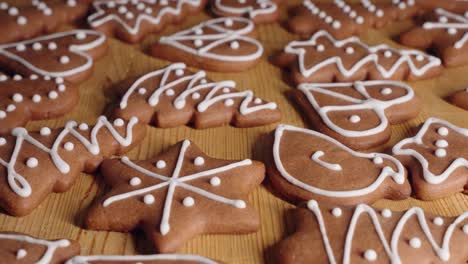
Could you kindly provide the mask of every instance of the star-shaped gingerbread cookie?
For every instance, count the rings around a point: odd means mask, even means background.
[[[157,251],[162,253],[173,252],[183,245],[186,241],[199,234],[238,233],[246,233],[258,230],[259,220],[256,211],[244,201],[248,194],[262,182],[265,173],[265,169],[262,163],[250,160],[234,161],[215,159],[207,156],[190,141],[186,140],[175,145],[156,157],[146,161],[132,161],[125,157],[121,159],[107,160],[102,164],[101,171],[106,182],[111,186],[111,190],[91,206],[86,218],[86,227],[97,230],[108,230],[126,232],[139,228],[143,230],[152,241]]]

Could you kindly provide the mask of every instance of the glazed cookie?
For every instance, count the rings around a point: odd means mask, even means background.
[[[80,172],[93,172],[105,157],[123,153],[131,148],[144,137],[144,124],[137,124],[137,118],[132,118],[129,122],[125,122],[121,119],[116,119],[112,124],[104,117],[99,117],[96,124],[91,127],[83,123],[78,125],[75,121],[68,122],[63,129],[52,129],[45,127],[38,132],[29,132],[23,127],[13,129],[10,135],[0,137],[0,167],[4,167],[0,172],[1,178],[5,179],[0,183],[0,205],[5,211],[14,216],[23,216],[28,214],[35,208],[52,192],[65,192],[71,187]]]
[[[0,45],[0,67],[7,70],[28,76],[31,74],[35,74],[57,78],[59,77],[71,82],[81,82],[91,74],[94,60],[100,57],[106,52],[107,46],[105,36],[95,31],[85,30],[71,30],[73,31],[62,32],[40,37],[33,39],[19,42]]]
[[[211,7],[212,12],[217,16],[228,17],[245,17],[250,19],[256,23],[267,23],[277,21],[279,17],[279,10],[278,5],[281,0],[212,0]]]
[[[421,208],[414,207],[402,212],[393,212],[388,209],[379,210],[362,203],[353,208],[346,208],[321,206],[314,200],[308,202],[307,209],[301,208],[293,211],[293,216],[296,228],[294,233],[279,243],[276,247],[274,252],[279,264],[306,263],[465,263],[468,258],[468,211],[456,218],[440,217],[425,213]]]
[[[119,38],[127,42],[134,43],[138,42],[150,33],[161,31],[169,24],[180,23],[187,16],[203,10],[207,0],[162,0],[158,1],[152,0],[99,0],[93,2],[95,12],[88,17],[88,24],[94,29]]]
[[[466,110],[468,110],[468,88],[466,88],[453,94],[449,99],[451,103],[457,106]]]
[[[199,234],[214,234],[247,233],[256,231],[259,227],[259,220],[256,211],[243,200],[255,188],[260,185],[264,177],[265,169],[262,163],[250,160],[234,161],[215,159],[207,156],[190,141],[185,140],[152,159],[145,161],[132,161],[125,157],[119,160],[105,160],[100,168],[105,180],[111,187],[111,191],[93,204],[86,218],[86,226],[91,229],[127,232],[137,228],[143,229],[153,243],[157,251],[163,253],[174,252],[188,240]]]
[[[331,82],[336,81],[340,82],[362,80],[381,80],[385,79],[398,80],[407,80],[411,81],[432,78],[438,76],[442,70],[441,61],[437,58],[416,50],[397,49],[384,44],[373,46],[368,46],[357,37],[353,37],[339,41],[335,39],[326,31],[319,31],[308,40],[291,42],[285,48],[275,59],[276,65],[289,69],[292,81],[296,84],[307,82]]]
[[[467,193],[468,184],[468,129],[458,127],[446,121],[434,118],[429,118],[414,137],[405,139],[401,141],[393,147],[393,153],[409,168],[412,179],[412,187],[417,198],[424,200],[432,200],[442,198],[460,192]]]
[[[383,198],[399,200],[409,197],[411,189],[407,179],[407,174],[403,165],[395,158],[390,155],[379,153],[361,153],[352,150],[333,139],[316,131],[281,124],[271,135],[265,153],[267,170],[270,181],[275,190],[284,198],[294,203],[315,199],[327,203],[346,205],[355,205],[359,203],[372,203]]]
[[[269,124],[280,120],[281,115],[276,104],[268,102],[254,96],[251,90],[241,91],[235,89],[236,83],[232,81],[213,82],[207,79],[204,70],[192,74],[183,63],[176,63],[159,70],[144,75],[131,84],[130,89],[127,84],[123,83],[119,92],[121,99],[119,105],[114,112],[116,117],[126,119],[135,116],[145,123],[151,123],[159,127],[166,128],[190,124],[197,128],[207,128],[231,124],[237,127],[249,127]]]
[[[418,14],[421,9],[415,4],[415,0],[396,0],[389,2],[380,3],[374,0],[362,0],[358,3],[352,4],[342,0],[336,0],[325,3],[321,3],[314,0],[304,0],[301,5],[294,9],[292,17],[288,21],[288,25],[289,30],[304,37],[308,37],[314,33],[322,29],[326,30],[337,39],[347,38],[361,33],[373,28],[381,28],[396,20],[406,19],[414,16]]]
[[[359,81],[352,83],[306,83],[299,85],[297,90],[292,91],[295,99],[300,107],[316,129],[332,137],[354,149],[368,149],[385,143],[391,138],[391,124],[401,123],[417,116],[420,110],[420,101],[415,95],[413,89],[404,83],[392,81]]]
[[[2,232],[0,235],[0,258],[2,263],[7,263],[12,264],[19,263],[56,264],[61,264],[69,258],[80,253],[80,247],[77,242],[64,239],[53,241],[38,239],[27,235],[16,233]]]
[[[84,16],[87,12],[90,1],[78,0],[61,0],[56,2],[44,0],[30,0],[30,5],[19,5],[13,4],[13,1],[5,2],[0,2],[0,25],[2,25],[2,33],[0,37],[0,43],[5,43],[23,40],[35,37],[45,33],[49,33],[56,30],[57,28],[65,23],[70,23]],[[18,1],[22,3],[27,1]]]
[[[61,78],[56,78],[44,77],[33,74],[28,77],[24,77],[20,75],[14,75],[12,78],[6,75],[0,74],[0,134],[4,134],[16,127],[25,125],[30,120],[36,120],[52,118],[61,116],[71,111],[78,102],[79,97],[78,88],[66,82]]]
[[[400,42],[404,45],[418,49],[435,50],[437,54],[441,57],[445,66],[456,66],[468,64],[468,11],[452,12],[441,8],[437,8],[432,13],[425,17],[425,22],[405,33],[400,38]]]
[[[95,264],[128,263],[151,264],[216,264],[219,262],[201,256],[195,255],[169,254],[159,254],[157,255],[151,255],[129,256],[118,256],[114,255],[104,256],[78,256],[69,260],[64,264]]]
[[[260,42],[255,39],[256,34],[253,22],[245,18],[239,17],[230,17],[228,18],[219,18],[206,21],[195,26],[190,29],[179,32],[173,35],[161,38],[159,42],[154,45],[151,52],[153,56],[171,61],[177,61],[184,62],[192,66],[208,70],[222,72],[236,72],[245,71],[257,64],[263,53],[263,47]]]

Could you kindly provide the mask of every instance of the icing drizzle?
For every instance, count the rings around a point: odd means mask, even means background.
[[[425,22],[422,27],[427,30],[436,29],[446,29],[448,34],[452,35],[457,33],[457,30],[461,30],[466,31],[459,40],[454,43],[454,47],[457,49],[461,49],[468,41],[468,16],[465,14],[466,17],[440,8],[436,8],[435,12],[439,17],[439,22]],[[449,19],[454,22],[448,22]]]
[[[216,264],[217,262],[207,258],[201,256],[195,255],[169,254],[160,254],[156,255],[122,256],[113,255],[105,256],[106,255],[84,256],[77,256],[67,261],[65,264],[88,264],[94,261],[100,261],[112,263],[116,261],[135,262],[140,263],[143,261],[187,261],[194,262],[202,264]]]
[[[189,182],[202,178],[206,178],[211,177],[238,167],[247,166],[251,165],[252,161],[248,159],[220,167],[199,172],[189,175],[179,175],[186,161],[185,153],[192,143],[186,139],[181,146],[177,161],[170,177],[165,176],[146,169],[138,165],[131,161],[126,157],[121,158],[121,162],[127,166],[147,176],[160,180],[160,183],[150,186],[144,187],[125,193],[109,197],[103,201],[103,206],[106,207],[116,202],[137,196],[139,197],[144,195],[146,201],[146,197],[152,197],[154,202],[154,196],[148,193],[167,187],[167,192],[160,225],[160,233],[165,236],[170,230],[170,220],[171,210],[175,189],[179,187],[197,194],[211,200],[229,205],[240,209],[246,207],[245,201],[241,200],[233,200],[210,192],[198,187],[189,184]]]
[[[218,10],[225,13],[237,15],[241,15],[248,14],[249,19],[253,19],[260,15],[265,15],[272,14],[278,10],[277,4],[270,0],[256,0],[252,1],[244,0],[245,1],[235,0],[239,3],[233,4],[223,2],[226,0],[215,0],[213,4],[213,10],[216,14],[217,9]]]
[[[79,125],[74,121],[69,121],[57,136],[51,147],[46,146],[39,141],[36,137],[31,136],[25,128],[16,128],[10,133],[17,139],[9,161],[4,160],[0,158],[0,164],[6,168],[8,174],[7,179],[10,188],[18,195],[25,198],[30,196],[32,192],[32,188],[26,178],[17,172],[15,167],[24,142],[31,144],[40,150],[49,154],[52,162],[62,174],[67,174],[70,170],[70,165],[60,156],[61,149],[65,142],[64,141],[67,136],[71,136],[85,146],[88,151],[94,155],[98,155],[100,151],[100,145],[97,137],[102,128],[106,128],[117,142],[123,146],[128,146],[132,143],[133,133],[133,127],[138,121],[136,117],[131,118],[127,125],[126,133],[126,137],[122,137],[106,117],[101,116],[96,124],[90,132],[90,139],[83,136],[76,128]],[[50,133],[50,129],[45,129],[40,131],[43,136],[48,136]]]

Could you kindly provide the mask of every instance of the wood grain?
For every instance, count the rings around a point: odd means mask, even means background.
[[[99,175],[90,175],[82,174],[73,188],[66,193],[50,195],[31,215],[21,218],[11,217],[0,213],[0,230],[22,232],[44,238],[64,237],[77,240],[82,244],[82,254],[123,254],[152,253],[142,233],[128,234],[112,232],[98,232],[82,229],[83,215],[94,198],[102,193],[106,188]],[[160,34],[147,37],[141,45],[130,46],[117,40],[110,40],[110,48],[107,56],[97,62],[93,76],[81,86],[81,97],[79,105],[73,112],[60,119],[29,123],[28,128],[37,129],[43,126],[60,127],[68,120],[72,119],[84,122],[94,122],[98,116],[106,112],[106,107],[113,99],[112,84],[131,76],[140,75],[169,63],[149,57],[144,52],[158,37],[189,27],[209,18],[206,13],[188,18],[183,24],[169,28]],[[247,235],[204,235],[189,242],[179,252],[200,254],[229,263],[270,263],[268,250],[288,232],[291,227],[286,214],[287,210],[294,207],[271,194],[263,185],[250,195],[249,200],[260,214],[262,226],[258,233]],[[144,143],[127,155],[132,158],[146,159],[179,141],[186,138],[193,140],[210,155],[221,158],[238,159],[255,157],[258,153],[253,149],[258,137],[274,129],[275,125],[249,129],[241,129],[229,127],[201,130],[184,127],[169,129],[149,128]],[[236,81],[240,89],[253,89],[259,97],[278,103],[283,113],[283,123],[307,127],[309,126],[283,93],[293,88],[282,80],[283,72],[271,64],[268,59],[290,41],[298,38],[285,30],[280,23],[258,26],[259,38],[265,47],[265,56],[259,65],[247,72],[235,74],[209,73],[209,77],[214,80],[232,79]],[[423,109],[419,117],[407,123],[393,127],[392,141],[378,150],[387,149],[403,138],[413,135],[412,129],[430,116],[442,118],[461,126],[468,127],[468,112],[447,103],[445,98],[453,92],[468,86],[468,66],[446,70],[442,76],[436,79],[410,83],[424,103]],[[454,216],[468,209],[468,196],[460,194],[444,199],[431,202],[424,202],[411,199],[399,202],[389,201],[379,201],[375,206],[401,210],[413,206],[419,206],[433,213],[450,216]],[[369,44],[388,42],[394,44],[390,39],[409,26],[410,22],[403,22],[390,29],[377,31],[371,30],[362,38]],[[300,1],[287,1],[289,6]],[[287,13],[283,11],[283,22]]]

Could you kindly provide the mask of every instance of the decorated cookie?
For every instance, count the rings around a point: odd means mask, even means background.
[[[159,254],[157,255],[150,255],[128,256],[118,256],[114,255],[104,256],[78,256],[69,260],[64,264],[95,264],[128,263],[151,264],[216,264],[219,262],[201,256],[195,255],[169,254]]]
[[[90,0],[60,0],[56,1],[38,0],[30,0],[30,5],[15,5],[14,1],[4,2],[0,2],[0,25],[2,25],[2,33],[0,37],[0,43],[7,43],[32,38],[40,35],[44,33],[50,33],[65,23],[70,23],[84,16],[88,9]],[[19,2],[28,2],[26,1],[16,1]]]
[[[468,110],[468,88],[466,88],[464,89],[459,91],[453,94],[450,98],[450,102],[455,105],[466,110]]]
[[[465,263],[468,258],[468,211],[455,218],[435,216],[424,212],[421,208],[414,207],[402,212],[397,212],[386,209],[377,209],[365,204],[360,204],[353,208],[343,208],[320,205],[314,200],[307,202],[307,209],[301,208],[293,211],[293,216],[296,227],[294,233],[279,243],[274,251],[279,264],[305,263]]]
[[[248,193],[260,184],[264,178],[265,170],[263,163],[250,160],[234,161],[215,159],[207,156],[190,141],[185,140],[152,159],[145,161],[132,161],[125,157],[119,160],[105,160],[100,168],[105,180],[111,187],[111,191],[105,195],[92,206],[87,216],[86,225],[89,229],[126,232],[138,228],[143,229],[153,243],[157,251],[163,253],[174,252],[188,240],[199,234],[236,233],[245,233],[257,231],[259,227],[259,221],[256,211],[246,203],[245,199]]]
[[[385,2],[381,2],[374,0],[361,0],[354,4],[344,0],[337,0],[325,2],[318,2],[314,0],[303,0],[302,4],[293,11],[293,15],[288,21],[288,27],[291,31],[304,37],[308,37],[314,33],[322,29],[326,30],[336,38],[341,39],[353,36],[365,32],[371,28],[380,28],[394,21],[408,18],[414,16],[419,13],[420,9],[415,3],[415,0],[396,0]]]
[[[468,1],[464,0],[442,0],[444,1],[436,0],[416,0],[418,6],[420,6],[429,9],[433,10],[431,9],[441,8],[453,10],[468,10]]]
[[[71,82],[80,82],[87,78],[91,73],[93,65],[93,60],[102,56],[105,52],[107,47],[105,36],[95,31],[85,30],[71,30],[73,31],[62,32],[40,37],[33,39],[19,42],[0,45],[0,67],[7,70],[28,76],[34,74],[56,78],[59,77]]]
[[[211,8],[212,12],[218,16],[227,17],[245,17],[250,19],[256,23],[265,23],[277,21],[279,17],[279,11],[278,4],[281,0],[212,0]]]
[[[240,17],[229,17],[209,20],[201,23],[191,28],[166,37],[162,37],[159,42],[153,45],[151,52],[153,56],[172,61],[177,61],[184,62],[192,66],[208,70],[222,72],[235,72],[244,71],[252,67],[258,63],[263,53],[263,47],[260,42],[254,38],[256,34],[253,22],[248,19]]]
[[[397,49],[384,44],[373,46],[368,46],[355,36],[339,41],[335,39],[326,31],[319,31],[308,40],[290,42],[285,48],[275,59],[275,64],[289,69],[292,81],[297,84],[307,82],[322,82],[368,80],[381,80],[385,79],[398,80],[418,80],[432,78],[438,76],[442,70],[441,61],[437,58],[416,50]]]
[[[85,123],[79,124],[73,121],[68,122],[63,129],[51,129],[45,126],[38,132],[30,132],[21,127],[13,129],[10,135],[1,135],[0,140],[0,169],[0,176],[3,180],[0,184],[0,206],[11,215],[18,216],[27,215],[35,208],[52,192],[65,192],[71,187],[80,172],[93,172],[105,157],[123,153],[140,141],[144,135],[144,124],[137,124],[137,118],[131,118],[128,123],[119,118],[112,122],[108,121],[105,117],[99,117],[95,126],[89,126]]]
[[[164,29],[166,25],[180,22],[187,16],[202,10],[205,5],[207,0],[108,0],[98,0],[93,2],[95,12],[88,17],[88,22],[91,28],[105,33],[112,36],[116,36],[121,39],[128,42],[135,43],[139,41],[148,34],[160,31]]]
[[[425,20],[422,24],[403,34],[400,38],[401,44],[411,47],[421,49],[430,49],[435,50],[437,54],[441,57],[446,66],[456,66],[468,64],[468,11],[453,12],[440,8],[433,11],[430,15],[426,16]]]
[[[448,196],[453,194],[462,192],[467,193],[468,184],[468,129],[458,127],[446,121],[434,118],[429,118],[414,137],[405,139],[401,141],[393,147],[393,153],[398,156],[409,169],[411,174],[413,190],[417,198],[424,200],[432,200]]]
[[[235,89],[236,83],[232,81],[213,82],[207,79],[204,70],[194,73],[189,71],[183,63],[177,63],[147,74],[141,77],[129,85],[123,83],[120,88],[120,102],[114,112],[116,116],[127,120],[133,116],[138,117],[141,122],[150,123],[162,128],[174,127],[189,124],[197,128],[207,128],[231,124],[237,127],[249,127],[263,125],[278,121],[281,117],[277,105],[255,97],[251,90],[241,91]]]
[[[268,176],[273,187],[282,196],[291,202],[298,203],[312,199],[328,203],[344,205],[355,205],[359,203],[371,203],[384,198],[398,200],[407,198],[411,194],[411,189],[407,179],[406,170],[398,160],[390,155],[379,153],[361,153],[350,149],[334,139],[315,131],[286,125],[281,125],[272,133],[265,153]]]
[[[420,110],[420,104],[411,87],[401,82],[389,81],[359,81],[352,83],[306,83],[299,85],[298,90],[293,91],[295,98],[301,108],[316,129],[336,139],[354,149],[368,149],[383,144],[389,140],[391,135],[390,125],[400,123],[417,116]]]
[[[80,253],[80,245],[76,242],[64,239],[60,240],[51,241],[39,239],[27,235],[16,233],[2,232],[0,235],[0,258],[2,263],[7,263],[12,264],[19,263],[54,264],[61,264],[69,258]]]

